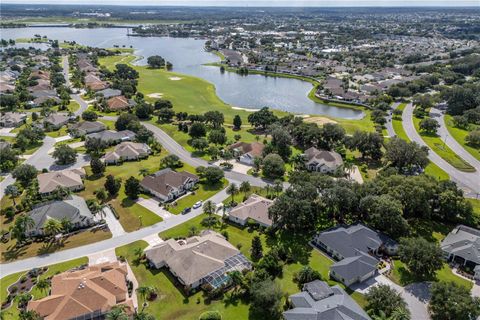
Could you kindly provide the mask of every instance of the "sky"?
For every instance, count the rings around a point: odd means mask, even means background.
[[[240,6],[244,7],[249,6],[289,6],[306,7],[310,6],[319,7],[352,6],[370,6],[393,7],[438,6],[454,7],[465,6],[471,6],[480,8],[480,0],[305,0],[301,1],[295,0],[288,1],[284,0],[261,0],[257,1],[249,0],[221,0],[219,1],[207,0],[117,0],[2,0],[3,3],[30,4],[79,4],[118,5],[148,5],[163,6],[167,5],[196,6]]]

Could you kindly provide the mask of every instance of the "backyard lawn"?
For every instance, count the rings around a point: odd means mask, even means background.
[[[449,115],[445,115],[444,119],[449,133],[460,145],[477,159],[480,160],[480,149],[478,148],[473,147],[467,144],[466,145],[465,139],[468,134],[470,131],[458,128],[453,125],[453,117]],[[472,129],[477,128],[479,128],[480,126],[473,126],[472,124]]]
[[[88,263],[88,258],[84,257],[49,266],[47,271],[43,274],[39,276],[39,279],[44,279],[54,275],[58,273],[63,272],[82,265]],[[26,274],[26,272],[20,272],[4,277],[0,279],[0,288],[3,288],[0,291],[0,301],[5,301],[7,297],[7,288],[18,280],[22,275]],[[2,312],[2,319],[7,320],[15,320],[19,318],[19,311],[17,308],[17,302],[15,301],[10,307]],[[48,292],[40,290],[35,286],[30,290],[34,300],[40,299],[46,296]]]

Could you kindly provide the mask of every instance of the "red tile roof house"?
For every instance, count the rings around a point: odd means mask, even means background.
[[[126,110],[135,105],[134,101],[130,99],[128,99],[124,96],[116,96],[107,100],[108,109],[112,111]]]
[[[238,142],[229,146],[228,149],[232,150],[235,156],[239,162],[249,165],[254,166],[254,158],[261,158],[263,154],[263,151],[265,147],[262,143],[256,142],[248,143],[242,142]]]
[[[140,183],[141,187],[147,192],[157,197],[163,201],[171,201],[184,194],[193,187],[200,180],[196,175],[186,172],[176,172],[169,168],[166,168],[144,178]]]
[[[85,84],[88,89],[95,91],[99,91],[108,88],[108,83],[105,82],[100,79],[100,78],[93,74],[88,74],[85,78]]]

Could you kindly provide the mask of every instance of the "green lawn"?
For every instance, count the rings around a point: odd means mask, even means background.
[[[166,154],[165,150],[159,154],[155,155],[151,155],[146,159],[139,161],[125,162],[121,165],[115,165],[107,166],[104,176],[100,177],[90,177],[91,172],[90,167],[86,167],[88,178],[84,180],[85,188],[79,195],[86,199],[95,198],[94,191],[104,187],[105,180],[107,175],[111,174],[117,178],[122,179],[122,186],[117,197],[113,198],[108,201],[114,208],[120,217],[119,221],[127,232],[133,231],[145,226],[149,226],[162,221],[162,218],[126,197],[124,189],[124,183],[131,175],[139,179],[143,179],[139,172],[140,169],[147,169],[150,174],[160,169],[160,161]]]
[[[422,137],[426,144],[436,153],[446,161],[450,164],[456,168],[461,171],[468,172],[474,172],[475,168],[451,150],[438,135],[433,135],[420,131],[419,126],[421,119],[413,117],[413,121],[415,128],[419,133]]]
[[[453,117],[449,115],[445,115],[444,119],[449,133],[460,145],[477,159],[480,160],[480,148],[473,147],[469,145],[465,142],[465,139],[469,132],[468,130],[461,129],[454,126],[453,123]],[[477,126],[473,126],[472,124],[472,129],[479,127]]]
[[[394,260],[394,267],[389,276],[391,280],[400,285],[405,286],[411,283],[419,281],[406,267],[400,260]],[[436,278],[430,280],[437,281],[449,281],[454,282],[459,285],[465,286],[470,290],[473,286],[472,282],[459,277],[452,273],[450,268],[447,263],[444,263],[443,268],[436,272]]]
[[[85,257],[65,262],[48,266],[48,270],[38,278],[40,279],[44,279],[59,273],[66,271],[84,264],[88,263],[88,258]],[[0,279],[0,301],[4,301],[7,296],[7,288],[18,280],[18,279],[27,272],[19,272],[14,274],[4,277]],[[17,302],[13,302],[12,306],[2,312],[2,319],[7,320],[15,320],[19,318],[19,312],[17,308]],[[34,300],[41,299],[47,295],[45,291],[41,291],[35,285],[31,292]]]
[[[68,135],[67,129],[68,130],[67,126],[63,126],[58,130],[46,132],[46,135],[54,138],[61,137],[67,135]]]
[[[226,179],[222,179],[222,181],[214,185],[208,185],[204,183],[198,183],[198,189],[196,189],[194,194],[191,194],[184,196],[178,200],[175,201],[169,206],[168,211],[174,214],[179,214],[184,209],[193,206],[196,202],[200,200],[205,201],[223,189],[228,185],[228,181]]]

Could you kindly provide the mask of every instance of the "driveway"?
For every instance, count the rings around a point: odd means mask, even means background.
[[[364,181],[359,169],[357,165],[353,166],[351,173],[349,174],[349,178],[359,183],[359,184],[363,184]]]
[[[4,136],[15,137],[16,135],[16,133],[12,133],[11,131],[15,128],[12,127],[10,128],[0,128],[0,136]]]
[[[172,214],[158,205],[160,204],[159,200],[152,198],[147,199],[143,198],[136,199],[136,203],[140,205],[159,216],[164,220],[166,220],[172,217]]]
[[[479,297],[480,299],[480,280],[477,280],[473,285],[471,292],[472,296],[477,297]]]
[[[443,170],[448,173],[452,181],[456,182],[468,196],[475,197],[480,191],[480,172],[463,172],[455,168],[443,159],[429,148],[429,153],[428,158]],[[420,145],[428,147],[414,127],[413,120],[413,107],[410,102],[405,108],[402,117],[402,124],[405,131],[410,140],[416,142]]]
[[[111,207],[105,206],[102,211],[102,217],[106,222],[112,235],[112,237],[116,237],[124,235],[126,233],[121,224],[115,217],[113,213],[110,208]]]
[[[66,136],[62,136],[60,137],[54,138],[56,143],[68,140],[73,139],[73,137],[69,135],[64,135]]]
[[[235,160],[229,160],[229,161],[225,161],[227,162],[233,165],[233,168],[230,170],[228,171],[232,171],[247,175],[248,174],[247,172],[252,169],[252,167],[241,163]],[[213,165],[218,166],[226,160],[219,160],[215,162],[214,161]]]
[[[117,261],[117,258],[115,253],[115,249],[110,249],[102,252],[94,253],[88,256],[89,261],[89,265],[94,265],[103,263],[108,262],[113,262]]]
[[[153,234],[151,235],[146,237],[141,240],[143,240],[147,242],[149,246],[148,247],[148,248],[164,242],[158,235],[159,234]]]

